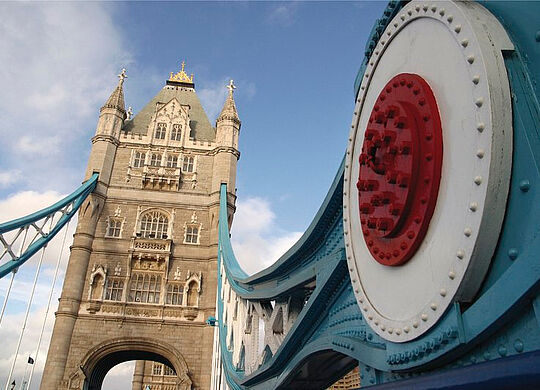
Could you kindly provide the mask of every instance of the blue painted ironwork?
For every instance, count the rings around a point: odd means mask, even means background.
[[[326,373],[310,372],[312,383],[304,388],[324,388],[357,363],[360,369],[362,386],[393,383],[380,388],[422,388],[427,382],[432,387],[443,382],[452,388],[490,383],[490,377],[503,384],[512,382],[518,374],[524,380],[539,380],[538,352],[540,348],[540,279],[538,222],[540,218],[539,186],[540,182],[540,90],[537,77],[540,66],[540,2],[480,2],[500,20],[515,45],[515,50],[503,53],[512,93],[513,139],[514,148],[511,183],[502,233],[488,273],[476,298],[466,305],[455,303],[430,331],[410,342],[393,343],[380,338],[365,322],[352,290],[345,258],[342,219],[343,162],[321,207],[310,226],[299,241],[271,267],[249,278],[240,268],[230,245],[228,222],[226,185],[221,188],[219,267],[223,264],[224,273],[219,275],[219,298],[224,277],[238,296],[251,302],[263,302],[290,296],[310,282],[316,286],[277,351],[263,359],[257,370],[247,375],[232,363],[232,352],[226,346],[227,325],[223,320],[223,301],[218,298],[218,318],[222,361],[229,386],[234,389],[249,388],[258,389],[301,388],[300,372],[322,356],[332,362]],[[392,1],[374,25],[366,47],[366,55],[355,82],[355,93],[364,74],[366,63],[383,31],[406,2]],[[499,367],[506,364],[513,369],[502,372]]]
[[[0,259],[7,255],[12,258],[1,265],[0,266],[0,278],[17,269],[33,256],[39,250],[46,245],[66,224],[75,214],[84,201],[97,185],[98,175],[96,172],[87,181],[71,194],[51,206],[24,217],[0,224],[0,240],[4,247],[4,250]],[[29,245],[18,255],[14,253],[8,240],[4,235],[18,231],[12,243],[17,239],[20,234],[31,227],[37,231],[34,239],[30,241]],[[61,216],[48,231],[44,231],[45,224],[53,219],[55,214],[61,212]],[[43,221],[42,225],[38,227],[38,221]]]

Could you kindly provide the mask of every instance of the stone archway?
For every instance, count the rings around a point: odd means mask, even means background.
[[[171,346],[154,339],[140,338],[115,338],[106,341],[91,349],[82,360],[77,370],[70,375],[69,380],[69,389],[86,390],[97,390],[101,389],[102,383],[108,371],[113,367],[123,362],[131,360],[143,360],[154,361],[162,363],[173,368],[177,376],[176,390],[191,390],[192,382],[189,376],[189,370],[186,362],[181,353]]]

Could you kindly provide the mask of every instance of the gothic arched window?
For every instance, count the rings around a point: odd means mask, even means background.
[[[170,139],[172,140],[179,141],[181,140],[181,126],[178,124],[174,124],[172,128]]]
[[[156,128],[155,137],[157,139],[165,139],[166,133],[166,124],[164,123],[158,123]]]
[[[167,156],[167,161],[166,166],[176,168],[178,163],[178,156],[170,154],[168,155]]]
[[[140,303],[160,303],[161,276],[147,273],[134,273],[131,278],[129,296],[129,301]]]
[[[133,166],[133,167],[138,168],[143,166],[145,161],[145,156],[147,155],[143,152],[136,151],[134,155]]]
[[[190,156],[184,156],[183,160],[183,164],[182,171],[187,172],[193,172],[194,170],[194,157]]]
[[[161,154],[157,153],[151,154],[150,165],[153,166],[157,167],[161,165]]]
[[[167,237],[168,224],[168,220],[167,216],[162,213],[158,211],[152,211],[142,215],[141,219],[140,230],[141,236],[145,238],[155,238],[162,239]]]

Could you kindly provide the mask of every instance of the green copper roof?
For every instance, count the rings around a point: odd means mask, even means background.
[[[157,103],[168,103],[172,98],[177,98],[179,102],[190,106],[189,114],[190,120],[190,138],[195,138],[196,140],[213,141],[215,138],[215,129],[211,124],[193,88],[170,85],[166,85],[161,90],[132,120],[126,122],[122,131],[130,132],[134,134],[146,134],[151,118],[155,112]]]

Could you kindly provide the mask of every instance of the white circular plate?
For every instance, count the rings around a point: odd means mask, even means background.
[[[478,290],[488,267],[497,242],[503,220],[510,179],[512,146],[512,125],[510,91],[501,50],[513,50],[512,44],[499,22],[483,7],[475,3],[437,2],[433,4],[410,2],[388,25],[376,46],[365,71],[354,113],[346,160],[344,183],[344,224],[347,260],[355,294],[366,321],[378,335],[392,342],[405,342],[420,336],[434,325],[453,301],[470,301]],[[358,192],[356,187],[359,171],[358,159],[362,149],[365,129],[376,99],[387,82],[399,73],[414,73],[426,80],[435,95],[440,113],[443,137],[443,157],[441,178],[437,203],[425,238],[414,256],[403,265],[394,267],[381,265],[371,255],[364,240],[359,217]]]

